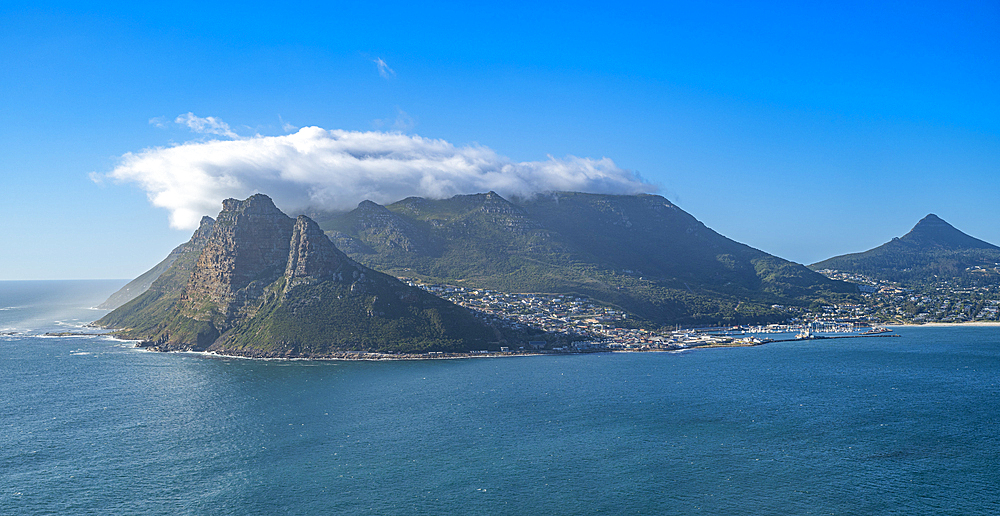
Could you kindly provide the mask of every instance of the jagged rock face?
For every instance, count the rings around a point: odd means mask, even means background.
[[[209,241],[203,250],[193,271],[182,300],[186,309],[203,318],[205,309],[213,309],[228,320],[250,300],[260,296],[262,289],[284,273],[289,255],[293,220],[277,209],[268,197],[258,193],[244,201],[229,199],[223,201],[223,211],[219,214]]]
[[[290,248],[285,271],[285,276],[290,279],[309,277],[323,279],[334,275],[337,270],[350,260],[338,250],[334,246],[315,222],[303,215],[298,217],[292,230]]]
[[[214,231],[215,220],[208,216],[203,216],[199,224],[199,226],[188,243],[188,248],[184,252],[189,252],[199,246],[205,245]]]

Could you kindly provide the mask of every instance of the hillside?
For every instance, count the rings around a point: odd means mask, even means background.
[[[176,258],[145,292],[94,323],[115,330],[120,337],[145,341],[143,345],[159,350],[205,350],[234,355],[268,357],[322,356],[345,351],[399,352],[497,350],[506,335],[476,318],[467,310],[355,262],[337,249],[310,218],[303,216],[293,219],[280,212],[267,196],[258,194],[242,202],[228,198],[196,260]]]
[[[318,222],[337,245],[357,261],[392,274],[429,281],[516,292],[577,293],[619,307],[655,324],[727,324],[778,321],[789,316],[774,304],[806,306],[813,302],[847,298],[858,291],[850,284],[830,280],[808,269],[721,236],[661,196],[559,193],[509,200],[491,192],[439,200],[409,198],[384,207],[367,200],[346,214],[317,214]]]
[[[869,276],[874,279],[892,281],[915,286],[947,281],[957,285],[973,285],[997,284],[1000,280],[997,268],[1000,263],[1000,247],[967,235],[933,214],[929,214],[915,225],[910,232],[868,251],[838,256],[810,265],[813,270],[829,269]]]

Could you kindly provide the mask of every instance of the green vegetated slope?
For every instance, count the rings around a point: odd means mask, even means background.
[[[719,235],[664,198],[656,195],[613,195],[558,193],[508,200],[491,192],[439,200],[409,198],[384,207],[366,200],[349,213],[318,215],[319,223],[335,243],[357,261],[398,276],[408,276],[430,281],[515,292],[578,293],[612,304],[655,324],[725,324],[776,321],[788,316],[771,305],[807,305],[812,302],[848,298],[858,292],[854,285],[827,279],[801,265],[786,261]]]
[[[813,270],[832,269],[915,286],[932,284],[945,280],[957,285],[973,285],[997,284],[1000,280],[997,268],[1000,263],[1000,247],[967,235],[935,215],[930,214],[916,224],[911,231],[880,246],[864,252],[838,256],[810,265]]]
[[[116,329],[119,336],[144,341],[144,345],[160,350],[203,350],[257,357],[320,356],[346,351],[397,352],[496,350],[516,335],[507,330],[491,327],[467,310],[358,263],[340,252],[309,217],[289,218],[276,209],[269,198],[258,194],[244,201],[227,200],[209,236],[198,253],[190,253],[174,261],[143,294],[116,309],[95,324]]]

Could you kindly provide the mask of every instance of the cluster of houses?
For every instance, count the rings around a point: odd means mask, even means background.
[[[602,335],[607,331],[620,325],[628,317],[624,312],[595,303],[585,297],[572,295],[546,294],[508,293],[484,289],[475,289],[449,285],[427,284],[407,279],[409,284],[423,289],[469,309],[483,317],[499,320],[514,328],[531,327],[555,333],[587,335]]]
[[[887,282],[878,282],[862,276],[838,274],[834,271],[824,271],[830,276],[861,283],[868,288],[862,295],[864,303],[829,305],[812,311],[797,307],[782,307],[790,314],[787,323],[745,327],[654,330],[627,327],[628,314],[578,295],[512,293],[406,280],[411,285],[421,288],[469,309],[477,316],[516,328],[535,328],[565,336],[566,344],[551,348],[546,341],[531,342],[518,351],[540,351],[569,352],[678,350],[696,347],[749,346],[769,342],[772,334],[796,333],[803,335],[870,332],[883,323],[959,322],[998,319],[1000,315],[1000,287],[952,288],[945,284],[922,294]]]
[[[939,280],[932,285],[917,289],[907,288],[892,282],[874,279],[858,274],[847,274],[832,270],[820,271],[829,277],[858,283],[865,303],[858,305],[842,305],[830,308],[840,318],[863,319],[885,323],[953,323],[1000,320],[1000,286],[982,277],[981,284],[975,286],[955,284],[947,280]],[[966,269],[970,272],[986,274],[996,272],[997,267],[977,267]]]
[[[725,329],[714,329],[655,331],[646,329],[622,327],[628,316],[620,310],[601,305],[584,296],[555,294],[508,293],[490,290],[438,284],[427,284],[406,278],[409,284],[423,289],[469,309],[478,316],[500,322],[514,328],[531,327],[566,336],[568,344],[547,350],[558,352],[677,350],[691,347],[753,345],[765,342],[762,338],[746,334],[732,335]],[[547,348],[546,341],[533,341],[526,344],[524,351],[539,351]]]

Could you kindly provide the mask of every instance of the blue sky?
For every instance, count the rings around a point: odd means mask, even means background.
[[[561,183],[565,169],[597,170],[613,177],[617,189],[635,187],[660,193],[723,235],[803,264],[873,247],[905,232],[932,211],[969,234],[1000,245],[1000,95],[1000,5],[996,2],[840,2],[816,6],[801,2],[641,4],[535,3],[489,5],[396,3],[302,6],[265,3],[62,4],[14,3],[0,6],[0,217],[0,279],[131,278],[145,271],[191,234],[176,214],[204,210],[222,190],[196,186],[159,190],[150,182],[168,173],[164,152],[173,149],[173,166],[230,166],[240,150],[305,138],[299,127],[345,132],[359,146],[376,137],[391,150],[414,147],[419,159],[446,146],[439,163],[486,161],[473,178],[450,178],[445,192],[503,184],[510,169],[535,189]],[[244,171],[239,192],[268,185],[292,205],[317,185],[314,169],[294,187]],[[323,192],[364,192],[355,180],[322,180]],[[589,176],[574,185],[597,190],[608,184]],[[422,169],[395,183],[427,179]],[[386,182],[385,197],[399,192]]]

